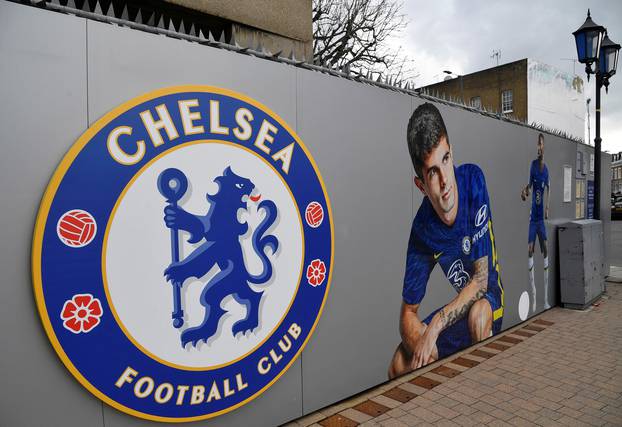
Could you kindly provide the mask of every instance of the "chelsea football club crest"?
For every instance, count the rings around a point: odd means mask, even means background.
[[[285,122],[260,103],[232,91],[204,86],[184,86],[155,91],[123,104],[95,123],[70,149],[53,176],[41,204],[34,233],[33,256],[33,279],[38,309],[49,338],[64,364],[87,389],[109,404],[134,416],[161,421],[188,421],[208,418],[233,410],[261,394],[285,372],[301,352],[317,324],[328,293],[333,261],[333,228],[330,204],[319,171],[306,147]]]

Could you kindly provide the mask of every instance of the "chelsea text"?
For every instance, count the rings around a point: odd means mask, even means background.
[[[289,171],[296,142],[291,141],[276,148],[271,145],[275,142],[275,137],[278,132],[278,127],[265,118],[259,123],[249,109],[240,106],[226,122],[231,123],[232,118],[236,126],[232,128],[222,124],[220,111],[220,102],[216,100],[209,100],[209,106],[204,110],[198,99],[178,100],[173,117],[166,104],[160,104],[153,109],[148,109],[139,113],[142,126],[146,131],[152,146],[156,148],[168,142],[174,142],[180,135],[180,130],[185,135],[202,135],[213,138],[217,137],[226,139],[233,138],[242,144],[248,143],[269,157],[286,175]],[[144,158],[147,148],[147,144],[144,139],[133,138],[134,130],[132,126],[122,125],[111,130],[107,137],[107,146],[110,156],[118,163],[124,165],[135,165]],[[175,125],[175,121],[181,122],[181,129]]]

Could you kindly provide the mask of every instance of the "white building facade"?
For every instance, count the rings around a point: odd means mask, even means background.
[[[578,76],[567,73],[548,65],[528,58],[527,93],[527,116],[530,124],[542,125],[548,128],[562,131],[574,137],[583,139],[585,134],[586,102],[583,80]]]

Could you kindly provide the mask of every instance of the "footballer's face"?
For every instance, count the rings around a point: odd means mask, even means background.
[[[539,138],[537,145],[537,151],[538,159],[541,160],[543,159],[544,151],[544,142],[542,138]]]
[[[452,153],[450,146],[447,141],[446,137],[442,136],[440,140],[439,144],[433,149],[425,160],[422,169],[422,177],[415,178],[415,182],[417,186],[429,199],[436,213],[445,224],[451,226],[455,220],[457,209],[457,190],[454,169]]]

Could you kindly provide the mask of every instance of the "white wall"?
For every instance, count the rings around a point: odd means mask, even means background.
[[[530,59],[528,59],[528,108],[527,117],[530,124],[540,124],[549,128],[563,131],[570,135],[580,138],[584,138],[586,107],[583,80],[579,77],[559,70],[549,65]]]

